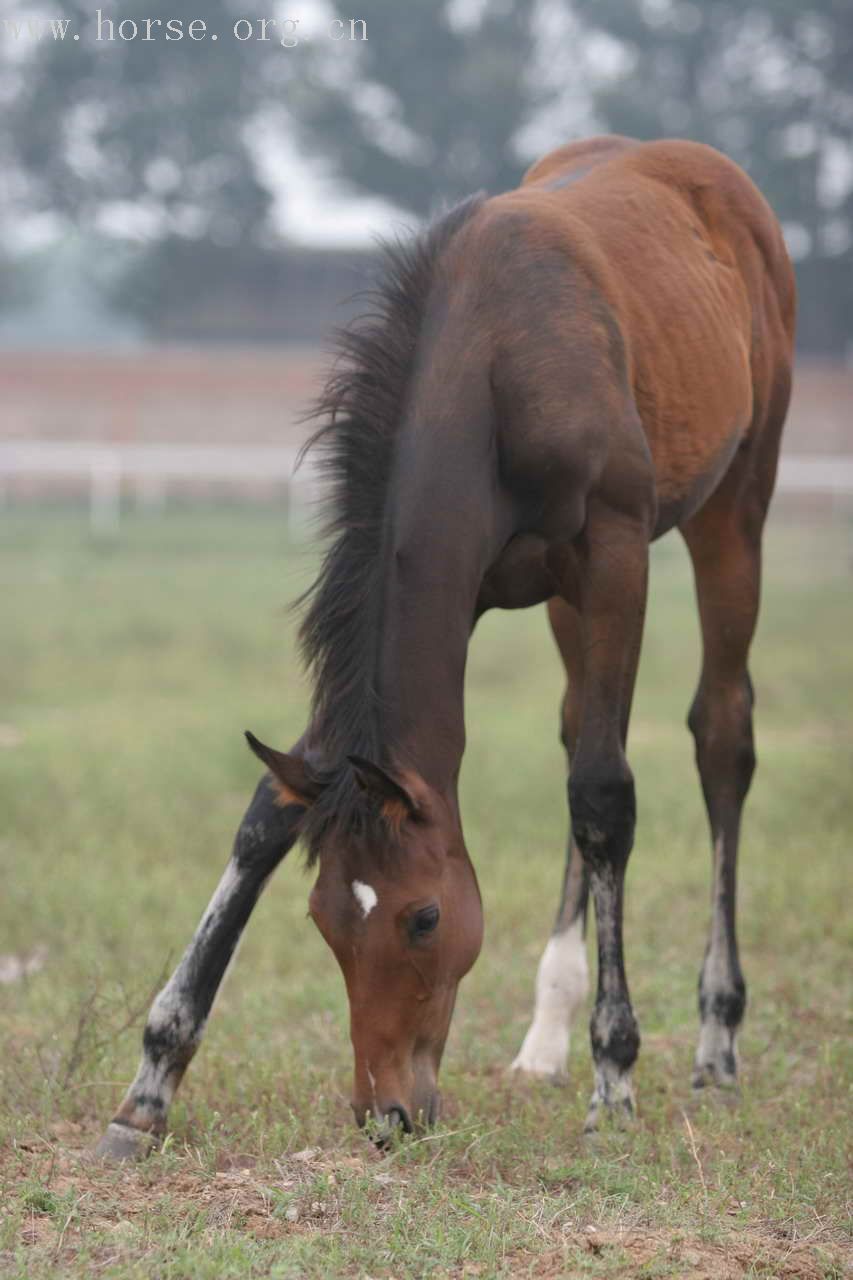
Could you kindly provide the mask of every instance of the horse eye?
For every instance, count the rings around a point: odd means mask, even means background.
[[[438,923],[440,914],[438,906],[434,905],[422,909],[415,913],[410,922],[409,931],[413,940],[424,937],[434,931]]]

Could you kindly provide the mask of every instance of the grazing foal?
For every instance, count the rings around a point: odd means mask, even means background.
[[[163,1134],[172,1096],[195,1050],[228,961],[267,878],[300,836],[317,871],[310,912],[341,965],[350,1001],[356,1118],[406,1130],[437,1115],[436,1080],[459,981],[477,957],[482,935],[481,901],[460,824],[456,785],[464,748],[463,685],[469,634],[484,610],[546,604],[569,684],[562,705],[562,736],[569,759],[571,836],[558,923],[540,964],[534,1018],[514,1066],[546,1076],[564,1071],[571,1016],[586,994],[585,915],[590,891],[597,922],[598,989],[591,1020],[594,1084],[587,1125],[594,1128],[601,1110],[633,1111],[631,1072],[640,1045],[622,958],[623,884],[635,823],[634,782],[624,753],[645,608],[649,543],[678,527],[693,559],[703,638],[703,669],[689,718],[711,829],[713,860],[712,920],[699,988],[701,1026],[693,1083],[732,1085],[736,1076],[735,1036],[746,1004],[735,933],[735,872],[741,809],[753,773],[752,692],[746,662],[758,608],[761,531],[774,483],[780,435],[789,397],[795,302],[792,272],[778,225],[759,192],[736,166],[706,146],[608,137],[564,147],[534,166],[516,192],[464,202],[411,246],[392,249],[373,313],[343,336],[342,357],[325,390],[316,442],[324,451],[331,478],[332,540],[302,622],[302,644],[315,687],[309,728],[287,755],[248,738],[267,770],[238,832],[231,861],[183,959],[149,1014],[140,1069],[101,1146],[108,1155],[132,1155],[144,1134]]]

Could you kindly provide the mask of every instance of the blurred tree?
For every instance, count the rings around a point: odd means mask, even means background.
[[[420,217],[439,201],[513,186],[523,167],[521,153],[585,132],[579,93],[592,95],[598,119],[609,129],[642,137],[686,135],[715,144],[746,166],[781,216],[797,261],[801,287],[801,334],[809,347],[837,349],[845,341],[853,308],[853,82],[853,4],[848,0],[406,0],[358,0],[368,39],[349,39],[350,10],[339,0],[314,4],[315,36],[291,51],[230,35],[236,17],[245,17],[244,0],[207,0],[203,19],[221,38],[167,42],[161,32],[170,18],[188,26],[200,8],[196,0],[129,0],[111,20],[161,21],[157,39],[94,41],[90,0],[66,0],[62,11],[84,35],[72,45],[47,39],[10,59],[2,44],[0,160],[13,198],[0,198],[7,228],[36,210],[61,215],[82,231],[113,232],[148,244],[128,276],[108,281],[112,297],[156,326],[183,291],[201,289],[223,261],[222,246],[256,258],[261,275],[278,238],[272,226],[274,167],[266,163],[259,138],[300,140],[307,155],[358,192],[381,196]],[[328,21],[337,14],[345,38],[330,40]],[[212,289],[219,299],[226,293],[225,275]]]
[[[28,260],[11,256],[0,251],[0,311],[24,306],[35,297],[37,290],[37,282],[31,264]]]
[[[530,0],[409,1],[404,11],[387,0],[366,0],[356,8],[367,29],[368,40],[349,39],[350,11],[340,6],[314,6],[314,34],[295,51],[282,51],[275,29],[268,44],[253,38],[243,43],[232,36],[234,21],[247,12],[239,0],[208,0],[202,16],[218,41],[165,40],[167,19],[187,25],[200,12],[196,0],[155,0],[102,9],[113,25],[111,40],[94,40],[95,10],[87,0],[70,0],[62,7],[80,41],[43,39],[19,64],[19,86],[8,104],[5,135],[14,140],[14,162],[21,175],[19,210],[56,212],[85,234],[92,230],[137,238],[146,248],[133,254],[133,270],[108,280],[111,299],[156,329],[188,289],[210,288],[220,299],[233,276],[215,250],[224,246],[264,272],[279,238],[271,224],[273,167],[258,162],[262,130],[303,142],[312,159],[359,191],[384,197],[420,216],[439,200],[459,198],[482,186],[494,191],[516,183],[523,166],[512,145],[518,128],[542,98],[529,76],[533,43]],[[137,36],[124,42],[116,30],[121,20],[137,22]],[[337,10],[347,38],[337,41],[328,35]],[[161,22],[153,40],[142,39],[145,18]]]
[[[593,78],[592,89],[596,111],[609,130],[643,138],[677,136],[694,138],[718,147],[744,166],[764,192],[783,223],[797,266],[800,290],[800,339],[803,347],[840,351],[849,339],[853,289],[853,4],[840,0],[573,0],[574,10],[590,30],[606,34],[623,54]]]
[[[104,6],[114,39],[95,40],[95,8],[85,0],[66,0],[62,12],[82,39],[75,42],[42,38],[26,58],[17,93],[8,105],[4,123],[20,170],[27,176],[21,199],[30,210],[50,210],[73,220],[78,228],[117,225],[151,238],[174,233],[228,244],[253,231],[266,216],[271,198],[257,176],[245,136],[246,120],[256,105],[256,76],[250,51],[233,39],[166,42],[165,25],[170,18],[181,22],[185,32],[200,8],[193,0],[146,0],[145,6],[124,5],[120,15],[109,5]],[[122,18],[142,26],[145,18],[161,21],[156,40],[122,40],[115,31]],[[213,30],[229,28],[234,19],[226,0],[206,0],[204,19]]]
[[[362,192],[382,195],[398,206],[425,216],[439,200],[456,200],[482,187],[493,193],[517,184],[523,167],[514,140],[533,111],[543,108],[543,91],[533,83],[535,2],[520,0],[436,4],[434,0],[408,0],[404,7],[386,0],[358,0],[357,13],[366,24],[368,39],[351,41],[317,43],[311,75],[302,87],[297,118],[303,137],[322,154],[333,159],[336,171]],[[332,7],[347,32],[353,7],[337,2]]]
[[[7,103],[4,134],[17,180],[14,200],[5,201],[2,210],[7,225],[46,211],[100,248],[87,273],[95,286],[121,309],[144,321],[151,319],[148,298],[139,281],[161,280],[165,308],[172,302],[168,289],[204,288],[204,277],[174,270],[181,255],[198,262],[200,246],[221,247],[254,242],[266,225],[273,197],[259,176],[246,132],[260,93],[253,51],[232,38],[194,42],[187,31],[201,8],[194,0],[146,0],[145,5],[103,6],[102,40],[97,39],[96,7],[83,0],[65,0],[63,14],[80,40],[43,38],[34,46],[19,39],[13,52],[18,87]],[[228,0],[207,0],[203,15],[210,31],[228,32],[236,19]],[[136,37],[125,41],[117,31],[121,21],[137,24]],[[166,40],[166,22],[181,23],[182,40]],[[129,257],[118,249],[123,239],[144,246]],[[145,39],[144,20],[161,23],[151,28],[154,39]],[[125,260],[133,263],[133,271],[121,272]],[[207,266],[216,257],[202,254]]]

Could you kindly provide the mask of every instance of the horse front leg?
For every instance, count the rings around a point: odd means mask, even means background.
[[[536,1076],[559,1079],[566,1074],[572,1021],[588,994],[588,970],[586,940],[588,889],[588,871],[570,830],[561,899],[553,931],[541,958],[536,979],[534,1015],[519,1052],[512,1064],[512,1070]],[[560,735],[570,767],[576,747],[583,688],[583,662],[580,622],[578,611],[556,597],[548,603],[549,621],[566,670],[567,686],[561,708]]]
[[[236,835],[231,858],[194,935],[175,972],[154,1001],[143,1033],[143,1055],[136,1075],[97,1149],[98,1156],[126,1160],[143,1152],[166,1132],[169,1105],[198,1046],[216,995],[246,923],[270,875],[295,842],[304,808],[294,805],[281,806],[279,792],[268,775],[261,780]]]
[[[636,811],[634,781],[624,753],[646,602],[649,522],[599,507],[591,508],[578,564],[584,671],[584,683],[577,742],[568,785],[573,835],[587,870],[596,915],[598,964],[598,988],[590,1025],[594,1070],[594,1086],[585,1126],[587,1132],[596,1129],[602,1110],[632,1117],[635,1108],[631,1072],[639,1050],[640,1038],[630,999],[625,970],[622,933],[625,872],[633,842]]]

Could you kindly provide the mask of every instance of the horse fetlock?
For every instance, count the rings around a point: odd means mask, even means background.
[[[735,1032],[743,1020],[746,1004],[746,987],[742,978],[736,978],[731,984],[724,987],[709,988],[706,984],[704,970],[699,985],[699,1008],[700,1018],[703,1024],[707,1021],[712,1021],[723,1027]]]
[[[605,998],[597,1002],[590,1023],[590,1038],[595,1064],[610,1064],[616,1071],[628,1072],[636,1061],[640,1046],[639,1028],[630,1005],[626,1000],[609,1000]]]
[[[710,1085],[725,1089],[736,1090],[738,1086],[738,1057],[736,1041],[737,1027],[724,1024],[712,1014],[702,1020],[692,1076],[692,1087],[698,1090]]]
[[[169,1107],[180,1080],[180,1075],[173,1075],[168,1078],[148,1079],[134,1084],[122,1103],[114,1119],[116,1123],[123,1124],[140,1131],[161,1136],[165,1133]]]
[[[630,1006],[625,999],[603,999],[597,1002],[590,1024],[590,1036],[593,1054],[595,1083],[584,1128],[586,1133],[596,1130],[602,1112],[611,1113],[618,1122],[632,1119],[635,1111],[635,1100],[631,1072],[639,1052],[640,1038],[638,1026]]]
[[[738,1062],[736,1043],[737,1032],[744,1015],[746,1003],[746,986],[737,966],[734,976],[720,961],[720,949],[710,945],[699,980],[700,1033],[692,1077],[692,1085],[696,1090],[712,1084],[729,1090],[737,1087]]]

